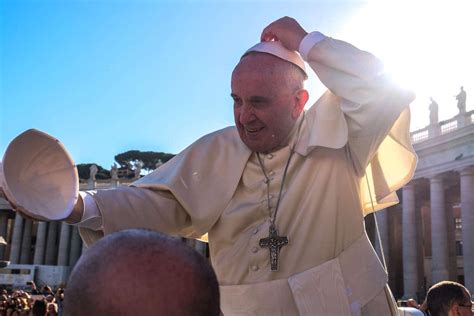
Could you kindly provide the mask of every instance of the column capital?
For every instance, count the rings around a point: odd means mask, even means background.
[[[474,166],[467,166],[457,171],[459,172],[461,177],[466,176],[474,176]]]
[[[444,177],[444,175],[442,174],[436,174],[434,175],[429,177],[430,183],[438,183],[443,181]]]

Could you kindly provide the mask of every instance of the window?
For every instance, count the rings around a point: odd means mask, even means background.
[[[462,229],[462,222],[461,218],[455,218],[455,228],[458,229]]]

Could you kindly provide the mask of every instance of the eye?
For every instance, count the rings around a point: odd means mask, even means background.
[[[233,95],[231,96],[232,98],[234,103],[234,107],[237,107],[242,105],[242,100],[238,97]]]
[[[267,103],[265,99],[260,97],[255,97],[250,99],[250,103],[251,103],[253,107],[257,108],[265,106]]]

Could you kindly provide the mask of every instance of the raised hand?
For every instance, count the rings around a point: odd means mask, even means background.
[[[308,34],[295,19],[288,17],[283,17],[269,24],[263,31],[261,37],[261,42],[270,41],[280,41],[288,50],[298,51],[301,40]]]

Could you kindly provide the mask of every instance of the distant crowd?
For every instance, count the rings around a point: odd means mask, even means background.
[[[43,286],[40,291],[33,282],[29,282],[30,289],[26,290],[15,290],[11,291],[6,289],[1,289],[0,304],[0,316],[51,316],[62,315],[62,309],[64,297],[64,291],[61,287],[54,291],[48,286]]]

